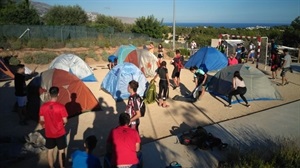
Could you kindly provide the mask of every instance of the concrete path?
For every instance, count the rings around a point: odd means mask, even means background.
[[[264,145],[264,143],[269,143],[273,141],[265,141],[268,140],[274,140],[280,137],[292,138],[299,142],[300,146],[300,101],[296,101],[290,103],[246,116],[203,127],[208,131],[221,138],[225,142],[233,146],[239,147],[243,147],[255,145]],[[142,150],[144,158],[144,168],[165,168],[171,161],[177,161],[185,168],[194,167],[192,168],[205,167],[217,167],[218,161],[223,159],[222,153],[216,149],[213,151],[205,151],[197,150],[193,147],[181,145],[178,141],[177,136],[175,135],[143,145]]]

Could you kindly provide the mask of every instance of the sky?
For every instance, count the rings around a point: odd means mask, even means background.
[[[152,15],[159,20],[163,19],[163,22],[173,22],[173,3],[175,2],[175,18],[176,22],[187,23],[286,23],[290,24],[297,16],[300,16],[300,0],[34,0],[34,1],[43,2],[52,5],[79,5],[87,12],[95,12],[111,16],[120,16],[136,18],[144,16],[146,17]]]

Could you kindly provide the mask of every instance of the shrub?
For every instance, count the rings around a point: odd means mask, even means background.
[[[182,48],[180,50],[179,48],[181,55],[186,56],[190,56],[190,51],[188,49]]]
[[[65,46],[64,42],[59,41],[52,39],[48,39],[47,42],[46,42],[44,47],[47,48],[53,48],[53,49],[57,48],[61,48],[65,47]]]
[[[234,148],[229,149],[227,153],[227,161],[223,162],[218,166],[223,167],[299,167],[300,163],[300,149],[297,143],[290,139],[279,139],[276,143],[270,140],[266,140],[266,145],[259,145],[256,147],[244,150],[244,151]]]
[[[49,52],[38,52],[40,53],[35,53],[31,55],[26,55],[23,57],[23,61],[28,64],[47,64],[51,62],[57,55],[55,53]]]
[[[89,50],[88,53],[87,57],[92,58],[96,61],[99,61],[99,57],[98,56],[93,50]]]
[[[172,51],[168,51],[167,54],[169,57],[173,58],[175,55],[173,51],[171,50]]]
[[[30,39],[27,44],[27,47],[32,48],[37,48],[41,49],[45,46],[46,42],[46,40],[44,39]]]
[[[11,41],[9,42],[12,50],[18,50],[22,48],[22,42],[19,40],[13,40],[15,41]]]
[[[16,59],[18,58],[14,56],[9,59],[9,64],[12,65],[18,65],[20,62],[20,60]]]
[[[110,54],[104,50],[103,51],[101,55],[102,57],[103,62],[104,61],[108,61],[108,56],[109,58]]]

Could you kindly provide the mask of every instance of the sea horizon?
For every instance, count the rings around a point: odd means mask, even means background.
[[[289,23],[205,23],[187,22],[176,22],[176,26],[179,27],[193,27],[204,26],[209,27],[209,26],[217,28],[223,27],[226,28],[241,28],[254,27],[258,26],[265,27],[284,26],[287,26],[291,24]],[[162,24],[166,26],[173,26],[173,23],[171,22],[166,22]]]

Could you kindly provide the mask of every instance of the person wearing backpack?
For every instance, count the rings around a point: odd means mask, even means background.
[[[173,80],[175,85],[173,87],[174,90],[178,87],[180,86],[180,74],[181,70],[184,66],[183,65],[183,60],[184,62],[183,58],[180,53],[180,50],[176,50],[176,54],[174,58],[172,59],[171,63],[174,67],[172,74],[172,80]]]
[[[133,80],[129,82],[128,87],[127,89],[130,94],[126,108],[126,111],[124,111],[130,115],[130,122],[129,126],[133,129],[137,130],[139,132],[138,127],[140,123],[139,117],[140,119],[141,115],[140,106],[142,102],[142,101],[139,95],[136,93],[139,86],[139,84],[137,81]]]
[[[166,103],[167,91],[168,93],[168,88],[170,85],[169,79],[168,70],[166,67],[166,61],[162,61],[161,66],[156,70],[156,74],[154,78],[153,77],[153,82],[159,76],[160,79],[159,84],[159,91],[158,96],[159,102],[159,106],[165,107],[169,107],[170,106]]]

